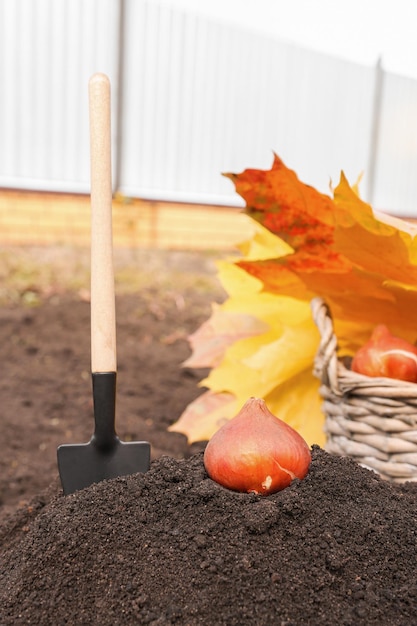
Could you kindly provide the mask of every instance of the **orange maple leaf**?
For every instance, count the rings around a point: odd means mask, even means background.
[[[294,171],[290,170],[276,154],[271,170],[260,170],[248,169],[239,175],[233,174],[226,174],[234,183],[237,191],[246,201],[246,212],[269,230],[284,240],[296,250],[300,248],[317,250],[321,249],[325,250],[333,244],[334,210],[333,200],[328,196],[301,182]]]
[[[417,305],[417,247],[416,230],[402,220],[386,218],[375,213],[370,205],[362,201],[348,183],[343,173],[332,199],[300,181],[294,173],[276,156],[271,171],[245,170],[242,174],[232,176],[236,189],[248,203],[247,212],[287,241],[293,248],[293,252],[278,258],[238,261],[239,266],[262,282],[264,290],[306,300],[318,295],[326,299],[337,320],[370,325],[384,322],[414,341],[416,332],[414,319],[409,307]],[[357,343],[345,338],[352,350]]]

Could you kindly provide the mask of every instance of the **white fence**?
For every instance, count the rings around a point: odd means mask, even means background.
[[[306,182],[327,193],[330,179],[336,184],[342,169],[353,183],[363,171],[362,195],[376,207],[396,214],[417,216],[417,82],[297,47],[256,33],[183,12],[152,0],[0,0],[0,185],[13,188],[87,192],[89,188],[88,111],[87,94],[88,78],[96,71],[106,72],[112,81],[114,188],[129,196],[241,206],[230,181],[221,176],[221,172],[239,172],[246,168],[270,168],[273,150]]]

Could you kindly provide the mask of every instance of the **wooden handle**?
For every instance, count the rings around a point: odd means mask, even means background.
[[[112,238],[112,198],[111,163],[110,82],[106,75],[98,73],[93,75],[89,83],[91,178],[91,364],[93,373],[115,372],[117,367],[116,358],[116,334],[114,280]]]

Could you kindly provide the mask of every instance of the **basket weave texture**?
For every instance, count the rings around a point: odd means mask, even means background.
[[[322,298],[314,298],[311,303],[313,318],[318,328],[321,338],[314,365],[314,375],[321,381],[320,392],[323,402],[323,409],[325,416],[326,450],[335,455],[352,457],[363,466],[376,471],[384,478],[393,482],[417,481],[417,384],[386,378],[374,378],[355,373],[346,367],[338,357],[338,341],[335,335],[330,309]]]

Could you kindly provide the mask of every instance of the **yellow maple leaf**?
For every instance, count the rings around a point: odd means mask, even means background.
[[[320,445],[324,443],[323,420],[318,393],[318,383],[312,375],[311,365],[317,347],[318,332],[312,320],[309,303],[285,296],[265,292],[261,281],[249,275],[233,262],[222,261],[218,263],[220,280],[230,295],[224,304],[216,307],[214,325],[221,330],[220,336],[221,350],[213,350],[212,337],[205,339],[203,335],[192,335],[193,345],[202,340],[203,348],[196,345],[194,352],[196,358],[212,349],[213,367],[209,376],[199,384],[210,389],[190,404],[170,430],[185,433],[191,442],[209,438],[227,419],[231,419],[250,396],[264,397],[270,407],[283,419],[294,426],[306,440]],[[236,314],[250,311],[251,329],[254,333],[250,336],[240,337],[243,327],[247,332],[249,319]],[[193,364],[193,356],[185,364],[189,366]],[[301,385],[302,391],[302,401],[299,395]],[[203,366],[199,360],[195,366]],[[229,326],[232,318],[235,325]],[[305,412],[301,417],[301,406]],[[205,365],[210,365],[206,358]]]

